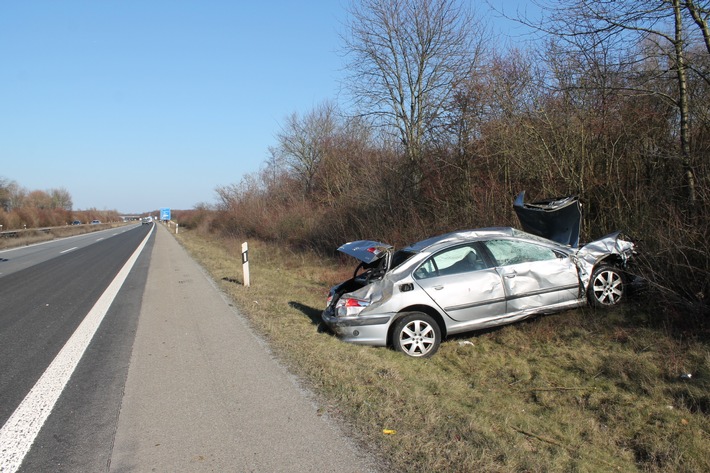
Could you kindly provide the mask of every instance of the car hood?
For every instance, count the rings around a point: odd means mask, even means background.
[[[626,267],[627,262],[633,255],[635,251],[635,243],[621,239],[621,232],[615,232],[591,242],[576,251],[576,263],[579,270],[579,276],[585,288],[588,286],[591,274],[597,263],[611,255],[617,256],[620,260],[622,267]]]
[[[529,203],[524,202],[525,191],[522,191],[515,200],[513,206],[524,231],[539,236],[543,237],[561,244],[575,248],[579,245],[581,218],[581,205],[577,197],[573,196],[551,199]]]
[[[369,240],[360,240],[343,244],[343,245],[338,248],[338,251],[353,257],[367,264],[371,263],[383,257],[393,250],[393,246],[388,244]]]
[[[621,232],[615,232],[599,239],[591,242],[585,245],[577,251],[577,257],[585,261],[592,266],[605,257],[612,254],[617,255],[621,258],[624,264],[634,252],[635,246],[633,242],[627,241],[621,238]]]

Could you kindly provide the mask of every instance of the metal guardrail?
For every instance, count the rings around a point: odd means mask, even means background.
[[[21,229],[2,231],[0,233],[0,238],[15,238],[19,237],[23,234],[33,233],[40,232],[45,233],[49,233],[53,230],[49,226],[44,228],[39,228]]]

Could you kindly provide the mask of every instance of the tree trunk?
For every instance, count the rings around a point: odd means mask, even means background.
[[[685,62],[683,36],[684,32],[680,0],[673,0],[675,24],[675,42],[674,40],[676,70],[678,85],[678,103],[680,119],[681,161],[687,190],[688,200],[688,208],[691,219],[694,218],[696,211],[696,188],[695,179],[692,167],[691,156],[691,150],[689,132],[689,111],[687,83],[687,67]]]

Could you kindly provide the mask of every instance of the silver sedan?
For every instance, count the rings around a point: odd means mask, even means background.
[[[392,347],[412,357],[429,357],[436,352],[442,339],[448,335],[512,323],[536,314],[552,313],[589,303],[597,307],[613,306],[624,300],[627,262],[634,252],[634,244],[619,237],[619,233],[612,234],[579,248],[556,242],[514,228],[504,227],[455,232],[424,240],[396,252],[391,245],[365,240],[349,242],[338,249],[360,261],[352,278],[331,288],[322,321],[337,335],[345,341],[360,344]]]

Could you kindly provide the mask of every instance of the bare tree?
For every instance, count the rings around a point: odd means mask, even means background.
[[[710,2],[705,1],[697,2],[690,0],[684,2],[685,7],[690,14],[702,35],[706,49],[710,54],[710,29],[708,25],[710,17]]]
[[[52,209],[52,198],[47,192],[39,190],[31,191],[27,196],[25,203],[26,206],[38,209]]]
[[[710,33],[708,29],[709,1],[698,2],[690,0],[626,0],[610,1],[588,0],[559,0],[553,4],[539,5],[550,13],[548,22],[534,26],[567,42],[569,49],[585,53],[599,50],[600,45],[605,44],[614,54],[616,60],[625,62],[629,70],[643,70],[643,74],[636,77],[643,81],[623,85],[631,92],[653,94],[666,100],[676,108],[678,116],[678,127],[680,164],[679,171],[683,176],[691,214],[695,212],[697,194],[695,169],[690,130],[690,109],[688,89],[689,75],[691,71],[708,80],[707,70],[689,63],[688,52],[694,43],[701,39],[710,55]],[[661,78],[676,85],[668,90],[653,88]],[[648,64],[656,64],[656,69],[652,71],[648,69]],[[689,29],[688,24],[695,24],[696,30]],[[587,83],[584,87],[594,86]]]
[[[51,209],[61,209],[71,211],[73,207],[73,203],[71,195],[65,188],[59,188],[55,189],[51,189],[49,192],[51,197]]]
[[[0,177],[0,209],[2,209],[9,212],[11,210],[10,206],[11,194],[11,185],[14,183],[3,177]]]
[[[332,138],[337,126],[335,105],[325,102],[301,118],[295,113],[288,117],[282,131],[277,135],[278,147],[271,149],[272,160],[281,162],[303,183],[306,194],[311,192],[315,176],[326,152],[328,141]]]
[[[15,209],[22,208],[25,204],[28,193],[26,189],[22,187],[14,181],[11,181],[6,188],[7,193],[8,197],[5,203],[5,210],[9,212]]]
[[[416,192],[421,178],[422,152],[428,137],[434,136],[435,130],[442,125],[442,118],[459,83],[471,74],[475,66],[475,52],[480,49],[481,41],[485,33],[475,21],[473,15],[456,0],[360,0],[351,5],[348,32],[344,39],[345,51],[350,59],[348,84],[355,101],[365,114],[372,115],[375,123],[396,133],[408,162],[412,187]]]

